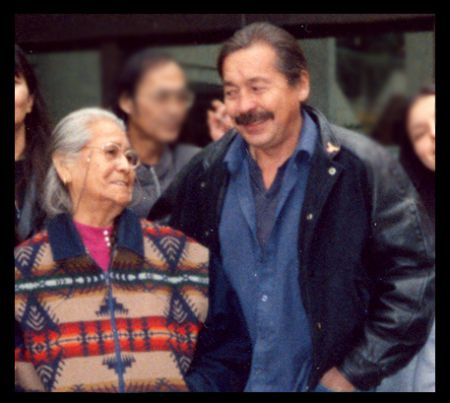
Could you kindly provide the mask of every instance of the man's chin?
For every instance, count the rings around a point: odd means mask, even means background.
[[[180,131],[181,130],[174,130],[172,131],[166,131],[158,133],[157,137],[156,135],[158,141],[160,141],[162,143],[171,143],[177,141],[179,137]]]
[[[255,134],[243,133],[242,136],[248,145],[249,145],[256,148],[265,148],[270,142],[270,137],[271,136],[266,133]]]

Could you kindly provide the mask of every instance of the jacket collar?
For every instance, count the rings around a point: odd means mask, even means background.
[[[60,214],[49,220],[47,226],[49,241],[52,251],[54,260],[61,260],[86,255],[85,247],[77,230],[70,214]],[[125,248],[130,250],[143,257],[144,256],[143,237],[139,218],[130,210],[126,208],[116,220],[116,246],[119,248]]]
[[[302,106],[309,114],[318,126],[319,128],[319,134],[320,142],[322,147],[323,153],[327,158],[331,160],[335,158],[338,154],[341,148],[341,145],[336,137],[328,120],[320,111],[313,107],[306,104]]]

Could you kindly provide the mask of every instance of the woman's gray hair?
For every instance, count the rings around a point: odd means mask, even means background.
[[[50,139],[46,157],[52,159],[56,152],[68,158],[75,158],[91,138],[91,126],[95,121],[108,120],[116,124],[124,131],[126,131],[124,122],[111,112],[97,107],[90,107],[81,109],[73,112],[62,119],[57,125],[53,131]],[[72,213],[72,202],[68,190],[60,178],[53,163],[51,163],[45,178],[42,199],[42,206],[48,217],[52,217],[61,213]]]

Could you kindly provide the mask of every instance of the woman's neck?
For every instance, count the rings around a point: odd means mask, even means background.
[[[16,161],[20,160],[23,156],[25,151],[26,141],[25,130],[25,126],[23,123],[20,127],[16,128],[15,133],[15,161]]]
[[[102,228],[109,227],[113,226],[115,218],[120,215],[124,208],[107,206],[93,206],[92,204],[87,208],[83,208],[83,206],[80,206],[73,216],[74,221],[89,226]]]

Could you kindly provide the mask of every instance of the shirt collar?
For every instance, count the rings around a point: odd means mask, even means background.
[[[153,168],[156,175],[159,180],[160,180],[170,171],[173,166],[173,162],[174,158],[173,153],[170,147],[166,146],[162,154],[159,162],[155,165],[144,164],[140,164],[137,169],[137,174],[140,182],[144,185],[148,185],[154,182],[155,178],[151,175],[149,175],[149,171]]]
[[[50,245],[52,250],[53,257],[55,261],[86,255],[85,247],[70,215],[66,213],[60,214],[49,220],[47,227]],[[116,243],[116,247],[129,249],[141,256],[144,256],[143,237],[139,219],[130,209],[125,209],[121,215],[117,218]]]
[[[172,167],[173,165],[173,154],[172,150],[169,146],[165,146],[165,148],[160,160],[154,167],[156,173],[159,179],[165,176]]]
[[[308,113],[302,108],[301,115],[302,113],[303,122],[298,142],[293,155],[298,164],[301,155],[306,155],[309,161],[314,152],[315,147],[319,134],[318,127]],[[241,135],[237,135],[233,140],[225,156],[224,160],[230,173],[233,174],[238,172],[248,152],[247,149],[247,144]]]

